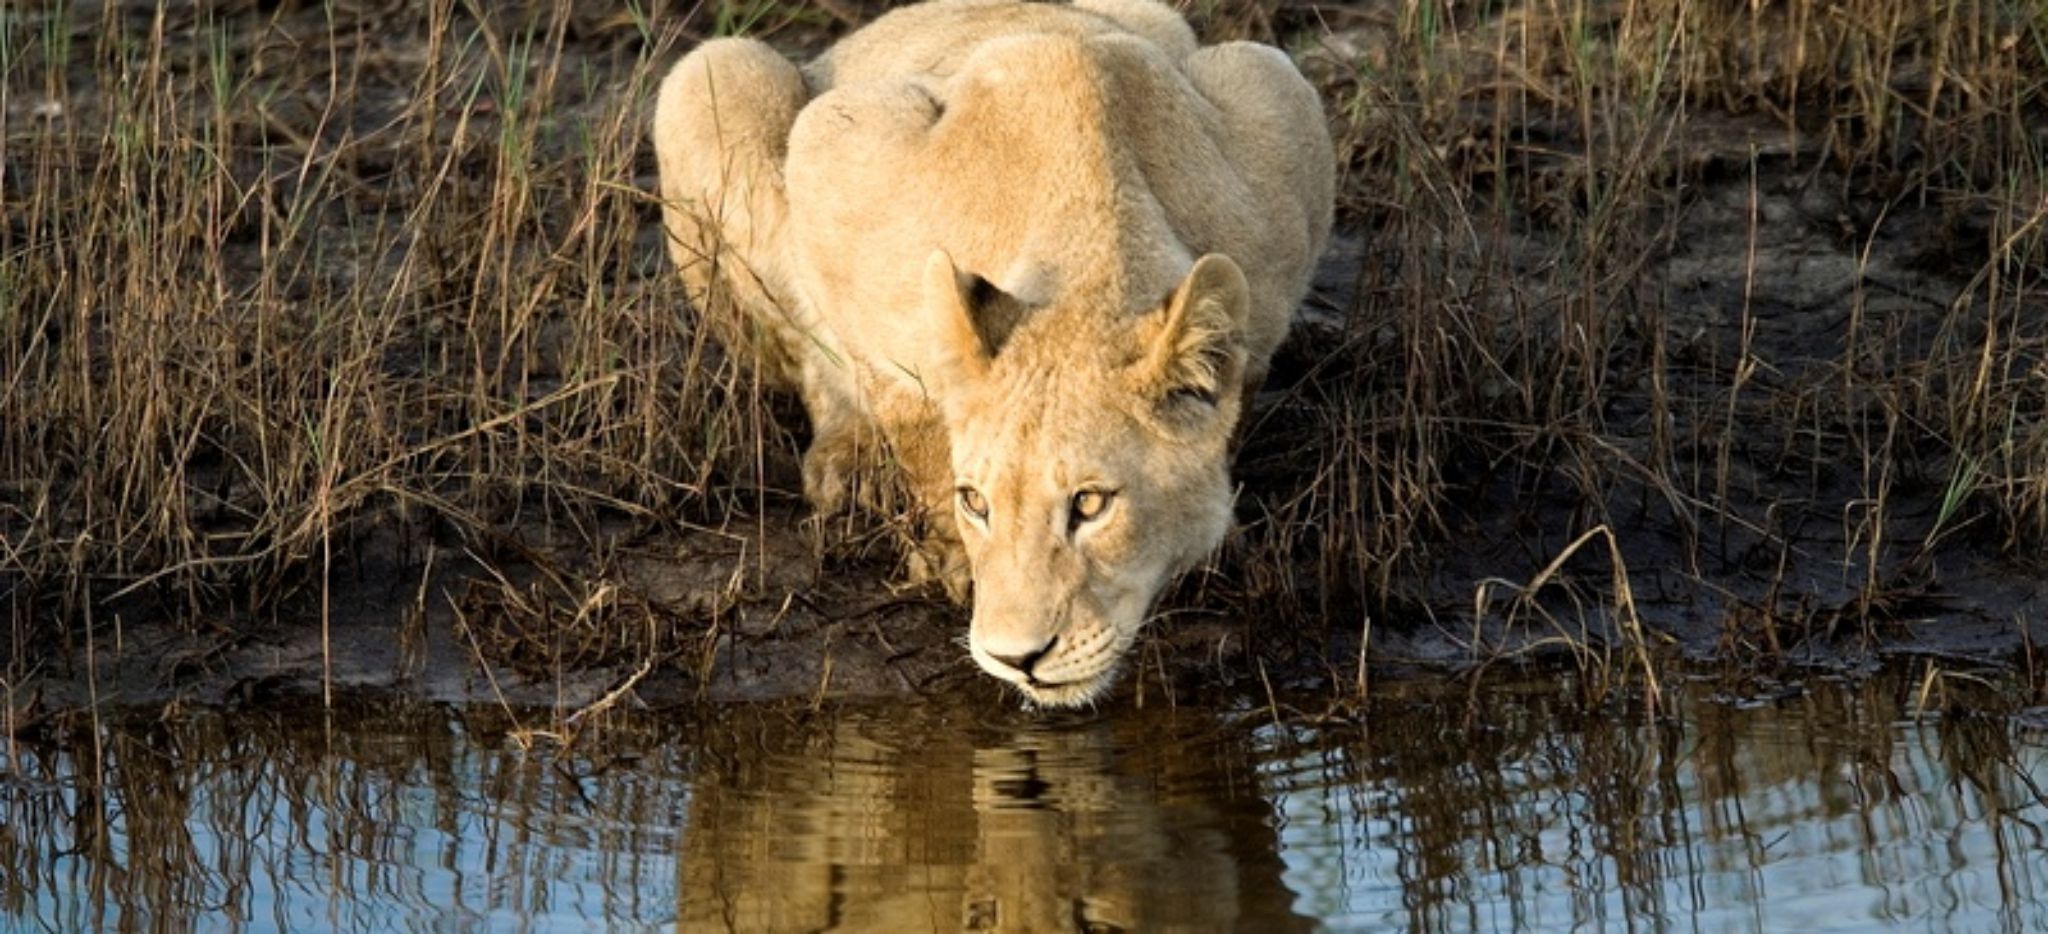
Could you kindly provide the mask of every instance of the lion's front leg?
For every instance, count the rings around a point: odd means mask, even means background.
[[[965,605],[971,592],[971,568],[956,522],[954,504],[955,486],[948,435],[936,409],[928,400],[903,394],[877,407],[877,414],[914,500],[911,510],[916,539],[907,558],[908,576],[913,583],[939,582],[953,602]]]
[[[844,369],[845,364],[814,355],[801,364],[800,388],[812,429],[812,437],[802,460],[804,496],[817,513],[828,516],[852,507],[854,486],[864,467],[875,460],[872,453],[881,442],[856,396],[855,382]]]
[[[967,605],[972,592],[972,575],[971,566],[950,510],[939,512],[927,508],[922,517],[922,534],[907,558],[908,580],[914,584],[939,583],[945,591],[949,600],[957,605]]]

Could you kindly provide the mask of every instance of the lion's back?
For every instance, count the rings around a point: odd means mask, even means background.
[[[1043,34],[1083,37],[1119,32],[1133,34],[1162,47],[1178,59],[1196,50],[1195,36],[1178,13],[1156,0],[1080,0],[1072,4],[1020,3],[1013,0],[933,0],[896,9],[850,35],[804,68],[813,90],[822,91],[833,87],[922,76],[941,79],[955,73],[968,56],[985,42],[1005,36]]]

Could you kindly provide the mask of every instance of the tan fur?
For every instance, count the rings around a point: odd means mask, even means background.
[[[654,130],[674,255],[699,308],[739,307],[730,337],[758,330],[765,369],[803,394],[816,437],[805,459],[806,494],[821,511],[843,507],[848,477],[881,432],[929,517],[924,568],[964,598],[971,575],[975,606],[969,642],[976,662],[1044,704],[1084,704],[1105,688],[1164,584],[1214,550],[1230,525],[1229,446],[1243,401],[1261,383],[1329,232],[1333,191],[1332,151],[1317,97],[1281,52],[1245,42],[1199,49],[1179,16],[1150,0],[1089,0],[1071,5],[939,0],[889,13],[801,71],[749,39],[709,42],[682,60],[663,84]],[[1075,521],[1076,496],[1101,493],[1103,508],[1092,521]]]
[[[1204,744],[1197,754],[1154,750],[1139,768],[1130,762],[1132,744],[1155,738],[1158,722],[996,733],[983,729],[940,731],[906,744],[905,721],[841,717],[826,732],[795,735],[772,723],[749,733],[744,757],[710,756],[693,779],[677,871],[680,931],[1204,931],[1233,929],[1260,907],[1288,904],[1278,859],[1243,860],[1238,854],[1271,852],[1270,827],[1238,825],[1246,786],[1257,787],[1242,749]],[[820,748],[843,767],[819,768]]]

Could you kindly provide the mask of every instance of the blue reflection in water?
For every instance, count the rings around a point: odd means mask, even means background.
[[[675,916],[675,863],[688,789],[675,772],[615,770],[601,776],[577,774],[588,763],[525,753],[502,736],[482,741],[447,711],[417,710],[398,718],[345,714],[330,733],[318,716],[198,712],[179,724],[104,722],[100,731],[104,769],[96,770],[90,735],[61,744],[22,744],[6,772],[7,827],[1,831],[0,925],[79,930],[187,918],[206,928],[233,926],[288,930],[501,927],[580,928],[595,920],[632,925]]]
[[[1895,681],[1859,686],[1818,686],[1815,694],[1778,706],[1742,709],[1694,701],[1677,722],[1588,724],[1532,736],[1514,729],[1446,734],[1445,743],[1469,744],[1435,762],[1414,755],[1414,739],[1330,748],[1314,736],[1286,735],[1281,745],[1308,749],[1276,756],[1261,766],[1283,825],[1279,843],[1300,910],[1336,927],[1610,928],[1651,921],[1710,929],[1863,929],[1895,926],[2048,928],[2048,912],[2034,894],[2048,889],[2048,806],[2038,782],[2048,773],[2048,747],[1996,715],[1954,723],[1904,721],[1887,697]]]

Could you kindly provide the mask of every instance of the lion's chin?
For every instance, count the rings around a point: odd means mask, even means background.
[[[1115,681],[1116,671],[1113,667],[1090,677],[1053,684],[1033,682],[1011,682],[1025,697],[1030,704],[1043,708],[1056,709],[1075,708],[1092,705],[1104,695]]]
[[[1101,699],[1113,685],[1121,668],[1120,664],[1110,663],[1091,672],[1061,671],[1056,681],[1044,681],[1022,675],[1013,669],[997,665],[986,659],[977,650],[974,660],[984,673],[1008,684],[1020,692],[1030,705],[1047,709],[1073,708],[1091,705]]]

